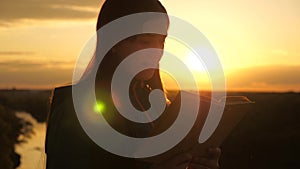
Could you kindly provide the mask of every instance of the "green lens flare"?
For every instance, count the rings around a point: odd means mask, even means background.
[[[105,104],[99,101],[97,101],[97,102],[94,106],[94,112],[96,112],[98,114],[103,114],[105,109]]]

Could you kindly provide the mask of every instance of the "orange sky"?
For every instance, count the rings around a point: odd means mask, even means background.
[[[214,1],[194,0],[179,1],[169,0],[161,0],[171,15],[179,17],[194,25],[207,37],[214,47],[223,65],[227,79],[228,90],[265,91],[300,91],[300,47],[300,0],[267,0],[263,1],[257,0],[230,0],[226,1],[218,0]],[[81,50],[90,37],[94,34],[97,14],[101,1],[97,0],[86,1],[78,0],[70,1],[46,0],[42,2],[31,0],[18,0],[14,1],[0,1],[0,14],[0,88],[50,88],[71,82],[74,64]],[[165,47],[169,52],[180,53],[181,57],[193,70],[195,74],[199,76],[198,83],[203,88],[207,88],[209,83],[205,71],[190,58],[190,52],[184,49],[176,46],[175,42],[168,40]]]

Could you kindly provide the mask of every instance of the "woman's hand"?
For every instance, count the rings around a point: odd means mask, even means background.
[[[174,157],[173,157],[168,160],[156,165],[153,166],[149,169],[186,169],[189,164],[193,158],[192,155],[187,153],[188,154],[180,154]]]
[[[219,160],[221,153],[221,149],[219,148],[210,148],[205,155],[196,157],[193,157],[193,158],[187,168],[188,169],[218,169],[219,167]]]

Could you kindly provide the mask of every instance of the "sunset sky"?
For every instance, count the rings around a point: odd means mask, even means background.
[[[161,0],[169,14],[183,19],[193,25],[207,37],[215,49],[222,63],[227,79],[228,90],[262,91],[300,91],[300,0],[294,0],[187,0],[183,1],[175,0]],[[11,1],[7,0],[0,2],[0,81],[0,88],[40,88],[48,89],[71,82],[75,62],[85,44],[95,32],[97,14],[100,8],[102,0],[17,0]],[[190,53],[185,51],[182,57],[199,77],[206,73],[190,58]],[[176,53],[178,49],[172,40],[167,40],[165,49]],[[205,86],[209,83],[204,78],[198,78],[199,84]]]

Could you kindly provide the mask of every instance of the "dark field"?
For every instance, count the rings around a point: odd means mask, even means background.
[[[251,108],[250,113],[248,113],[221,146],[222,150],[222,155],[220,163],[221,169],[289,169],[300,168],[300,93],[295,93],[291,92],[287,93],[267,93],[231,92],[227,95],[240,95],[247,96],[250,100],[255,101]],[[38,121],[42,122],[46,120],[48,109],[49,111],[49,98],[51,94],[51,91],[37,91],[15,90],[0,90],[0,103],[2,113],[11,113],[15,111],[25,111],[31,113]],[[5,133],[1,132],[0,135]]]
[[[230,93],[230,95],[242,95],[246,96],[255,102],[252,107],[250,113],[248,113],[222,145],[223,151],[221,162],[222,168],[245,168],[243,169],[258,168],[282,169],[289,168],[300,168],[300,119],[300,93]]]

